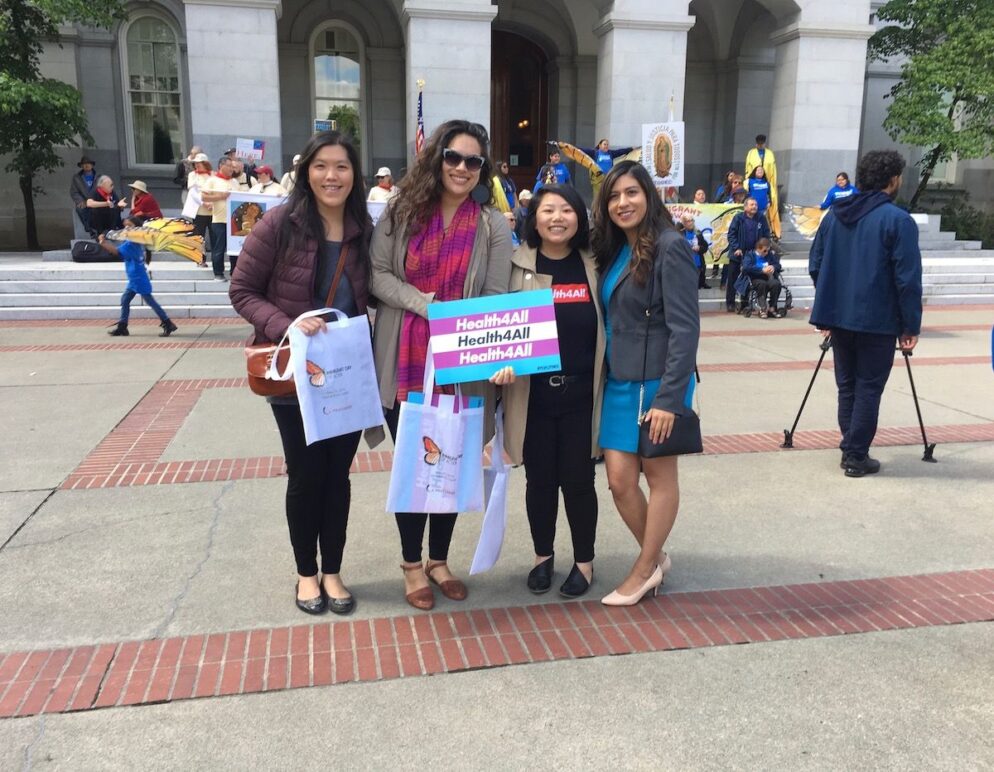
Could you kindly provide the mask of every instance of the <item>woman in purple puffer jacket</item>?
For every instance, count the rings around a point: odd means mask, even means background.
[[[346,260],[330,305],[352,316],[366,315],[369,298],[370,269],[369,244],[372,227],[366,208],[366,196],[358,154],[348,138],[336,132],[321,132],[312,137],[301,153],[297,168],[297,183],[286,203],[272,210],[256,224],[244,244],[232,276],[229,295],[235,310],[255,327],[254,343],[278,342],[295,319],[304,312],[325,307],[340,260]],[[295,596],[296,607],[310,615],[330,611],[346,615],[355,609],[355,601],[340,576],[350,505],[349,471],[359,443],[360,431],[307,445],[296,397],[268,397],[281,436],[288,473],[286,515],[298,574]],[[297,324],[307,336],[326,329],[325,319],[313,316]],[[321,576],[319,581],[317,554],[320,547]]]

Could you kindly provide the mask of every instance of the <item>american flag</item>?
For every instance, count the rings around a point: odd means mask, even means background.
[[[423,92],[419,88],[417,118],[417,124],[415,142],[415,149],[416,155],[420,153],[425,143],[425,137],[423,113]]]

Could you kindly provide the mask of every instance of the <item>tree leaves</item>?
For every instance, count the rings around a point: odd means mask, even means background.
[[[916,202],[937,163],[949,160],[954,154],[963,159],[983,157],[994,149],[994,2],[990,0],[891,0],[878,10],[878,18],[896,23],[878,30],[869,42],[870,58],[904,57],[900,80],[892,89],[884,128],[895,141],[925,148],[919,189],[912,201]]]

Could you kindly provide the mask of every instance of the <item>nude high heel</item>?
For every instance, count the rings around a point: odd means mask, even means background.
[[[628,595],[623,595],[616,591],[614,591],[602,599],[602,604],[609,606],[631,606],[636,605],[639,601],[651,591],[653,595],[657,594],[659,588],[662,584],[664,579],[664,574],[661,566],[657,564],[651,576],[646,581],[634,594]]]

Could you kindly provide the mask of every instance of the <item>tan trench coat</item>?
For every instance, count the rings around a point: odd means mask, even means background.
[[[427,318],[427,308],[433,297],[433,293],[423,293],[405,280],[405,263],[408,246],[406,230],[398,234],[390,232],[389,212],[384,212],[374,230],[370,247],[372,277],[371,292],[378,300],[373,339],[374,359],[380,391],[381,404],[388,409],[396,403],[399,342],[405,310]],[[491,207],[484,207],[481,213],[463,291],[463,299],[504,293],[508,291],[512,245],[510,229],[502,213]],[[496,388],[487,381],[462,384],[463,395],[485,397],[484,443],[493,436]],[[372,448],[384,439],[384,431],[380,428],[366,432],[366,439]]]
[[[581,256],[594,302],[598,322],[595,348],[593,420],[591,430],[591,458],[601,454],[598,444],[601,403],[606,372],[604,367],[606,345],[603,316],[598,289],[598,277],[594,259],[589,251],[583,249]],[[505,449],[514,464],[521,464],[523,460],[523,448],[530,391],[530,376],[517,377],[513,384],[503,387],[504,422],[505,426]],[[524,244],[513,254],[510,284],[510,292],[550,288],[551,276],[536,273],[537,250]]]

